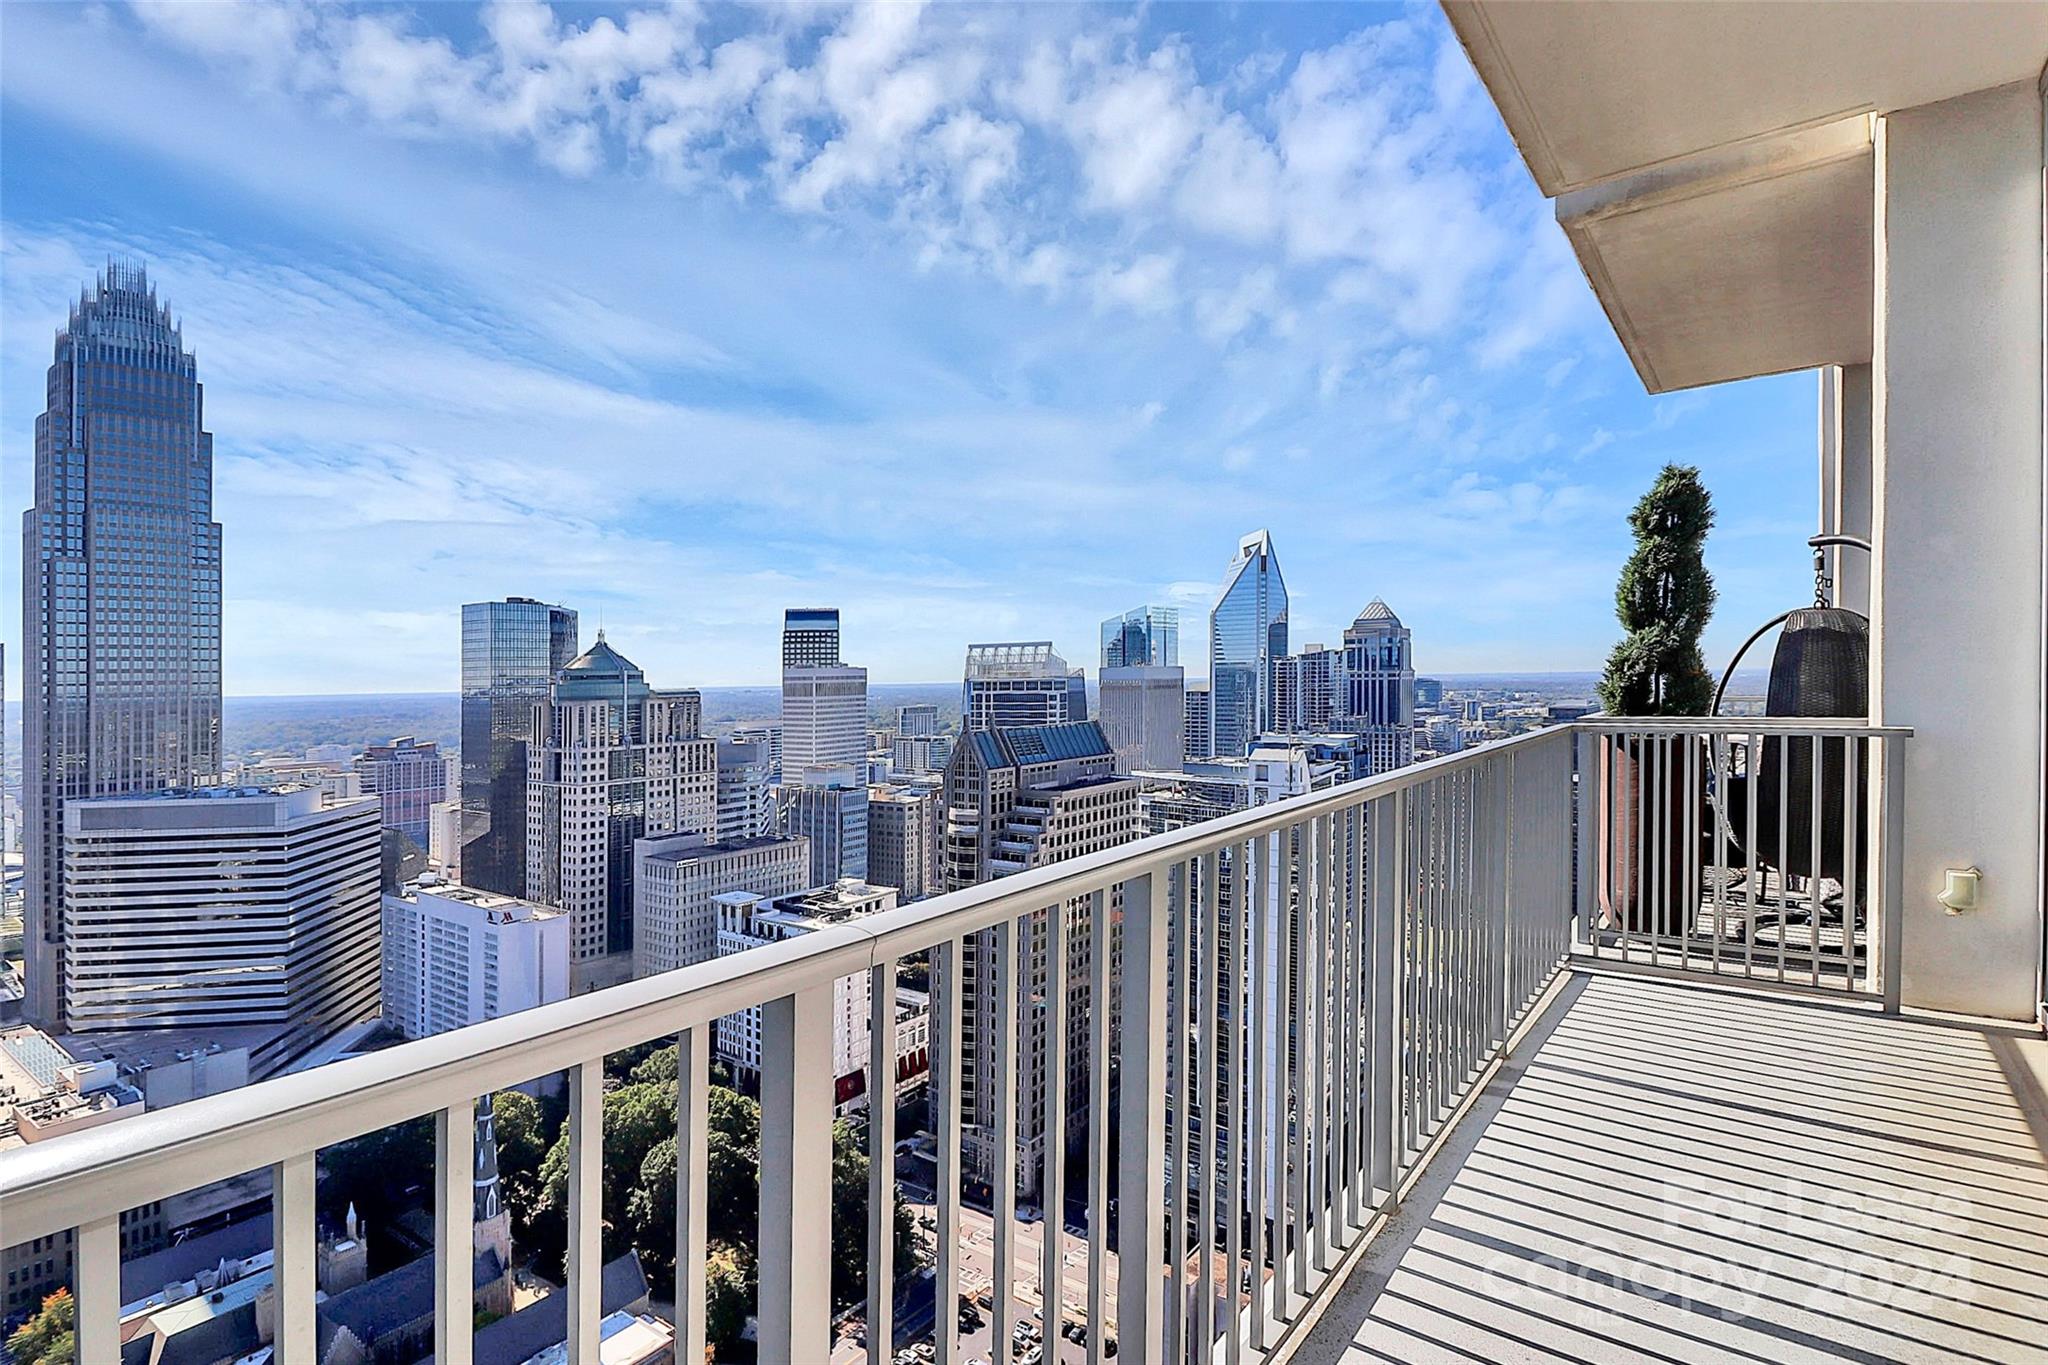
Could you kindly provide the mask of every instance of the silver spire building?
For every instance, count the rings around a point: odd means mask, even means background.
[[[1270,534],[1262,529],[1243,537],[1210,617],[1209,665],[1210,677],[1210,754],[1227,757],[1243,757],[1258,734],[1272,728],[1275,663],[1288,651],[1288,597]]]
[[[47,375],[47,410],[36,419],[33,497],[23,523],[25,957],[27,1013],[48,1028],[63,1028],[63,806],[69,800],[188,786],[220,770],[221,528],[212,518],[212,437],[204,428],[202,387],[178,326],[139,266],[114,261],[71,310]]]

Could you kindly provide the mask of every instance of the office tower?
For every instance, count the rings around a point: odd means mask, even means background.
[[[633,968],[635,840],[682,831],[710,835],[716,828],[716,744],[701,734],[701,700],[695,690],[654,691],[639,668],[609,645],[600,629],[594,646],[562,669],[535,715],[529,777],[527,899],[571,913],[571,990],[577,994],[627,979]]]
[[[840,665],[840,617],[837,608],[786,609],[782,638],[782,667],[835,667]]]
[[[65,817],[66,931],[72,946],[65,964],[65,1015],[74,1031],[263,1029],[267,1035],[249,1050],[257,1077],[284,1066],[347,1026],[375,1018],[378,1002],[380,838],[378,802],[368,797],[326,805],[315,790],[204,787],[71,802]]]
[[[1441,706],[1443,699],[1444,685],[1439,679],[1418,676],[1416,680],[1416,704],[1419,709],[1433,710]]]
[[[795,781],[809,767],[862,764],[867,752],[867,670],[846,665],[840,656],[840,627],[838,610],[817,608],[787,610],[782,640],[781,771]]]
[[[1128,667],[1172,667],[1180,663],[1178,646],[1179,612],[1177,607],[1147,605],[1102,622],[1101,667],[1105,669]]]
[[[1190,760],[1210,757],[1212,692],[1209,683],[1189,683],[1185,689],[1184,724],[1185,757]]]
[[[891,742],[888,770],[892,778],[914,778],[935,776],[943,771],[952,749],[952,739],[945,735],[897,735]]]
[[[1242,538],[1210,617],[1209,662],[1211,696],[1209,753],[1220,756],[1245,755],[1254,737],[1273,728],[1272,701],[1274,663],[1288,652],[1288,598],[1269,532],[1261,529]]]
[[[516,898],[451,883],[414,884],[382,896],[380,997],[383,1020],[409,1038],[424,1037],[564,999],[569,994],[569,916]]]
[[[640,977],[704,961],[716,955],[717,916],[714,901],[720,895],[744,892],[770,896],[790,893],[812,885],[810,846],[804,838],[764,837],[718,842],[693,833],[640,839],[634,846],[634,974]]]
[[[1341,728],[1361,734],[1368,739],[1372,773],[1388,772],[1411,763],[1414,757],[1413,727],[1416,701],[1416,684],[1409,631],[1381,599],[1374,597],[1344,633],[1344,685]]]
[[[833,884],[776,896],[737,891],[716,897],[717,953],[721,957],[800,937],[831,926],[895,908],[899,895],[894,888],[870,885],[857,879],[844,879]],[[833,986],[834,1107],[844,1109],[868,1090],[865,1080],[869,1057],[871,984],[865,971],[836,979]],[[753,1005],[716,1020],[716,1049],[743,1083],[759,1083],[761,1067],[761,1008]]]
[[[1098,675],[1098,707],[1101,726],[1116,755],[1118,772],[1177,769],[1186,754],[1186,690],[1184,670],[1178,666],[1103,666]]]
[[[435,742],[404,736],[380,745],[370,745],[352,764],[364,794],[379,797],[384,828],[401,831],[423,850],[430,844],[430,819],[433,806],[446,798],[447,765]]]
[[[784,783],[778,790],[781,829],[786,836],[807,838],[810,843],[811,870],[810,885],[822,885],[848,877],[859,878],[866,876],[868,855],[868,791],[864,766],[813,767],[804,771],[799,784]]]
[[[896,888],[905,902],[918,900],[939,890],[939,841],[942,818],[939,786],[935,783],[870,785],[868,792],[868,853],[866,880],[872,884]]]
[[[967,651],[962,700],[963,731],[982,731],[1031,725],[1050,725],[1087,720],[1085,677],[1079,670],[1071,670],[1049,641],[971,644]]]
[[[939,734],[939,720],[938,707],[934,704],[909,704],[898,708],[897,736],[902,737],[929,737]]]
[[[212,520],[212,435],[204,429],[203,396],[193,356],[140,266],[114,262],[71,308],[47,374],[47,408],[35,421],[32,505],[22,516],[24,958],[27,1017],[56,1030],[70,1026],[64,1018],[63,807],[69,800],[189,786],[220,768],[221,527]]]
[[[1138,837],[1137,779],[1116,775],[1116,759],[1098,722],[1078,722],[971,732],[958,747],[945,775],[942,859],[946,891],[1104,849]],[[990,1179],[994,1171],[998,1020],[994,933],[990,930],[967,939],[960,994],[967,1012],[962,1055],[962,1112],[967,1160],[978,1179]],[[1086,1129],[1086,982],[1094,948],[1089,896],[1062,905],[1068,981],[1068,1139]],[[1019,1032],[1016,1055],[1019,1094],[1036,1095],[1048,1048],[1041,1011],[1026,1004],[1044,996],[1050,976],[1043,914],[1015,933]],[[1044,1116],[1036,1106],[1020,1106],[1017,1116],[1018,1183],[1028,1196],[1039,1190],[1045,1149]],[[1119,962],[1109,963],[1110,978],[1119,979]]]
[[[579,654],[578,620],[575,611],[521,596],[465,605],[462,609],[460,724],[461,797],[464,813],[460,864],[467,885],[514,896],[526,895],[528,761],[536,706],[544,701],[555,676]]]
[[[762,744],[774,778],[780,780],[782,757],[782,730],[779,724],[733,728],[726,737],[735,744],[750,743]]]
[[[777,826],[777,807],[775,795],[776,769],[769,742],[764,738],[740,739],[728,736],[717,745],[717,807],[716,838],[724,842],[773,834]]]

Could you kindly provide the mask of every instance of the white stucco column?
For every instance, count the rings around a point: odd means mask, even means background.
[[[1861,364],[1820,370],[1820,497],[1818,531],[1851,535],[1871,539],[1873,482],[1871,408],[1872,394],[1872,366]],[[1855,549],[1838,548],[1827,551],[1827,563],[1835,584],[1835,603],[1868,615],[1870,607],[1871,556]]]
[[[2041,954],[2043,667],[2043,104],[2032,80],[1888,115],[1880,124],[1877,153],[1873,387],[1873,709],[1876,720],[1915,727],[1907,746],[1902,978],[1906,1005],[2031,1019]],[[1981,909],[1952,917],[1935,900],[1945,869],[1971,866],[1983,873]]]

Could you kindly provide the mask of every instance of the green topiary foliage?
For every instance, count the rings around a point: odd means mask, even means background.
[[[1617,618],[1629,634],[1611,653],[1598,692],[1608,714],[1636,716],[1703,716],[1710,709],[1713,687],[1699,644],[1717,597],[1703,558],[1703,547],[1714,520],[1711,498],[1694,467],[1668,465],[1629,516],[1638,545],[1622,570],[1616,593]]]

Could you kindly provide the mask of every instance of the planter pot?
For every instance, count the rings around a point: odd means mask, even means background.
[[[1687,792],[1682,741],[1636,735],[1612,735],[1600,748],[1604,768],[1600,905],[1607,925],[1630,933],[1679,938],[1685,933],[1699,898],[1690,878],[1686,828]]]

